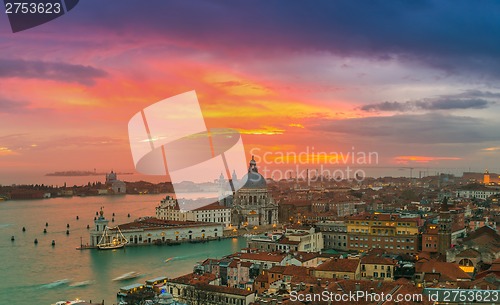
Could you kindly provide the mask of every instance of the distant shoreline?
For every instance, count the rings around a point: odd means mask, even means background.
[[[108,173],[100,173],[89,171],[60,171],[62,172],[58,172],[48,173],[43,176],[49,176],[66,177],[87,176],[103,176],[107,174]],[[131,175],[134,173],[128,172],[118,172],[117,175]]]

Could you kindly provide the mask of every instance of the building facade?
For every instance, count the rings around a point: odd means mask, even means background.
[[[219,205],[218,203],[215,203],[192,210],[181,211],[177,200],[169,196],[168,196],[161,201],[159,206],[156,209],[156,216],[158,219],[179,221],[193,221],[200,222],[219,223],[224,225],[224,227],[229,227],[231,224],[231,208]]]
[[[347,249],[365,252],[371,249],[383,249],[388,252],[413,255],[418,252],[419,239],[418,236],[419,230],[418,223],[418,219],[414,218],[405,218],[392,214],[361,214],[346,217],[347,235]]]
[[[316,225],[323,234],[324,248],[327,249],[331,249],[344,251],[348,249],[347,246],[347,227],[344,221],[324,221],[316,223]]]
[[[392,281],[394,276],[394,269],[398,263],[396,261],[390,258],[377,255],[366,255],[361,260],[361,279]]]
[[[240,183],[245,183],[235,194],[232,205],[232,224],[239,227],[246,226],[271,225],[278,223],[278,206],[269,194],[267,189],[267,185],[264,177],[258,173],[256,162],[253,157],[249,164],[248,172]],[[233,181],[233,183],[238,183],[238,181]]]
[[[104,233],[104,230],[108,227],[108,235],[114,235],[119,228],[124,237],[128,240],[128,245],[141,245],[176,242],[193,242],[219,238],[223,236],[223,224],[186,221],[181,221],[165,220],[149,217],[140,218],[132,222],[123,224],[110,228],[108,226],[109,220],[105,219],[102,209],[100,215],[95,221],[94,227],[90,231],[90,246],[96,247]]]

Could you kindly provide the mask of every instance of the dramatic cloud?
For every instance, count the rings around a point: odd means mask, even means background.
[[[398,115],[386,117],[372,117],[338,120],[325,120],[315,127],[315,129],[328,132],[348,135],[350,137],[369,139],[376,142],[419,144],[472,143],[478,143],[492,141],[500,141],[500,135],[497,131],[500,127],[500,123],[477,118],[456,116],[449,116],[437,114],[428,114],[424,115]]]
[[[66,82],[74,82],[86,85],[92,85],[96,79],[108,75],[105,71],[88,66],[54,62],[49,62],[15,59],[0,59],[0,78],[11,78],[15,77],[22,78],[48,79]]]
[[[377,104],[371,104],[363,106],[360,109],[364,111],[372,112],[387,111],[392,111],[401,112],[421,110],[442,110],[465,109],[480,109],[487,108],[489,103],[488,101],[481,99],[440,99],[436,100],[425,100],[419,101],[397,102],[385,102]]]
[[[46,27],[76,27],[104,34],[127,33],[129,37],[175,41],[180,45],[198,48],[225,56],[255,56],[257,51],[260,57],[281,57],[285,53],[319,51],[345,56],[369,57],[376,60],[385,61],[391,59],[421,63],[447,73],[467,75],[462,72],[473,72],[480,76],[500,77],[500,40],[496,39],[500,34],[500,1],[482,1],[480,6],[473,2],[447,0],[439,1],[366,1],[361,4],[348,0],[329,1],[323,0],[305,2],[296,0],[266,1],[237,1],[223,2],[215,0],[183,1],[148,1],[147,5],[137,6],[136,0],[122,0],[119,6],[107,1],[87,0],[78,5],[78,14],[49,23]]]
[[[132,166],[125,125],[130,116],[151,103],[176,94],[196,89],[208,127],[229,127],[241,130],[247,148],[260,147],[266,150],[295,151],[311,146],[344,150],[356,146],[368,151],[379,151],[383,162],[444,162],[456,165],[489,167],[497,162],[500,139],[497,114],[500,107],[500,1],[483,0],[480,5],[465,1],[443,0],[404,1],[390,0],[355,1],[247,0],[222,1],[216,0],[173,1],[151,0],[140,6],[136,0],[122,0],[118,6],[110,1],[83,0],[69,15],[21,33],[11,34],[10,27],[0,28],[0,79],[4,100],[0,100],[0,130],[6,133],[37,133],[42,136],[9,142],[0,138],[3,154],[18,152],[8,158],[16,158],[25,169],[31,170],[33,166],[45,167],[100,166],[107,167]],[[86,134],[110,138],[85,138]],[[49,107],[53,111],[42,113],[43,107]],[[60,150],[65,150],[65,159],[60,157]]]
[[[492,98],[496,98],[500,97],[500,93],[484,92],[476,90],[471,90],[455,95],[445,95],[435,98],[428,98],[416,101],[398,102],[385,102],[365,105],[360,107],[361,111],[374,112],[382,112],[386,111],[391,112],[402,112],[426,110],[445,110],[468,109],[483,109],[494,103],[479,97]]]

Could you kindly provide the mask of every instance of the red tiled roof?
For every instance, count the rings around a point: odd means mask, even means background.
[[[396,261],[390,258],[374,255],[368,255],[361,258],[361,264],[368,264],[387,265],[395,265],[397,264]]]
[[[203,266],[212,264],[214,265],[219,263],[220,261],[220,260],[208,258],[209,259],[207,259],[204,261],[202,263]]]
[[[280,205],[285,205],[302,206],[309,206],[313,203],[309,200],[282,200],[281,202],[280,200]]]
[[[267,271],[270,273],[274,273],[283,274],[284,270],[285,270],[286,266],[282,266],[280,265],[278,266],[274,266]]]
[[[313,259],[319,256],[319,253],[315,252],[297,252],[295,253],[294,254],[294,258],[302,262],[305,262]]]
[[[285,237],[285,238],[280,239],[278,242],[279,244],[296,245],[300,244],[300,241],[292,241]]]
[[[288,267],[287,265],[283,271],[283,275],[302,276],[308,276],[309,274],[309,268],[300,266],[290,265]]]
[[[154,218],[147,218],[138,220],[128,223],[122,224],[118,226],[121,231],[136,230],[161,230],[175,228],[182,228],[201,227],[220,226],[220,224],[203,222],[187,221],[183,221],[165,220]]]
[[[457,264],[445,262],[440,262],[432,260],[425,262],[417,262],[416,267],[416,273],[420,273],[433,274],[433,273],[440,274],[439,281],[456,281],[460,279],[470,280],[471,276],[464,272]]]
[[[260,252],[256,253],[241,253],[240,256],[241,259],[250,260],[260,261],[281,262],[286,256],[286,254],[267,252]]]
[[[234,260],[227,266],[230,268],[237,268],[238,266],[238,260]]]
[[[456,255],[458,257],[462,257],[471,258],[480,257],[481,255],[482,254],[478,251],[474,249],[470,248],[469,248],[465,250]]]
[[[355,272],[357,269],[359,265],[360,261],[359,259],[332,259],[330,260],[325,262],[317,267],[316,270],[321,271],[347,272]]]
[[[194,274],[195,273],[190,273],[185,275],[169,280],[169,282],[183,284],[192,285],[194,284],[205,283],[207,284],[212,281],[215,280],[216,276],[215,275],[210,273],[206,273],[202,275]]]
[[[231,209],[228,207],[219,205],[217,202],[209,205],[200,207],[196,209],[194,209],[194,211],[211,210],[216,210]]]
[[[241,262],[241,267],[243,267],[250,268],[253,264],[254,263],[248,262]]]

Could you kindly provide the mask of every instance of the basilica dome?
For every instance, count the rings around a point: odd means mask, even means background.
[[[248,172],[243,178],[243,181],[246,181],[242,188],[243,189],[261,189],[266,188],[266,181],[264,177],[259,173],[253,156],[252,155],[252,159],[250,162]]]

